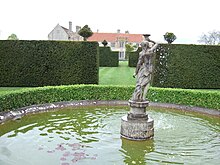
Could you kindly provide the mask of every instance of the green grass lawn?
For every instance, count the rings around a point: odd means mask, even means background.
[[[0,96],[2,94],[11,93],[19,90],[24,89],[24,87],[0,87]]]
[[[100,67],[99,70],[99,84],[102,85],[135,85],[136,80],[132,76],[135,70],[135,68],[133,67],[128,67],[128,61],[120,61],[119,63],[119,67]]]

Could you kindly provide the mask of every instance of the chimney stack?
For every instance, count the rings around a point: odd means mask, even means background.
[[[81,27],[80,26],[76,26],[76,33],[78,33],[80,31]]]
[[[73,22],[69,21],[69,31],[72,32],[72,23]]]
[[[118,29],[117,31],[118,35],[120,33],[120,29]]]

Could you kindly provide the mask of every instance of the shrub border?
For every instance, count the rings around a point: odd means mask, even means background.
[[[0,95],[0,112],[7,111],[13,111],[19,108],[34,105],[69,101],[86,100],[104,100],[108,101],[113,100],[129,100],[134,90],[134,86],[120,86],[90,85],[72,85],[68,86],[54,86],[24,89],[10,92]],[[183,89],[159,88],[151,87],[148,94],[148,98],[151,102],[164,103],[176,104],[181,105],[185,105],[191,107],[200,107],[214,109],[220,111],[220,92],[216,91],[191,90]]]

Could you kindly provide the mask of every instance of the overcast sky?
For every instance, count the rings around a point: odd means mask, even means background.
[[[58,23],[62,26],[68,28],[68,22],[72,21],[74,31],[76,25],[83,26],[88,24],[92,31],[106,32],[113,33],[120,29],[122,33],[127,30],[131,33],[138,34],[148,33],[151,34],[151,39],[160,42],[164,42],[163,35],[167,32],[173,32],[177,37],[176,43],[184,43],[188,44],[193,43],[197,43],[199,36],[213,30],[220,30],[220,0],[0,0],[0,40],[6,39],[10,34],[14,33],[22,40],[47,40],[47,36]]]

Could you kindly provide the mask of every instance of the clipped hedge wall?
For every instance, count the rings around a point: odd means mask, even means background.
[[[128,58],[129,58],[128,62],[128,66],[131,67],[136,67],[138,61],[139,53],[140,53],[142,49],[139,47],[138,48],[136,51],[132,52],[128,52]]]
[[[186,88],[202,88],[209,89],[207,88],[216,89],[220,89],[220,46],[202,45],[190,45],[162,44],[160,48],[157,53],[156,67],[153,85],[159,87],[163,87]]]
[[[110,47],[99,47],[99,66],[102,67],[118,67],[119,65],[119,55],[118,57],[119,52],[117,51],[111,51]]]
[[[112,86],[90,85],[73,85],[69,86],[44,87],[28,89],[28,88],[3,94],[0,95],[0,112],[14,109],[36,104],[40,104],[57,102],[79,100],[129,100],[133,92],[134,88],[133,86]],[[184,105],[197,106],[216,109],[220,110],[220,92],[213,91],[193,90],[179,89],[161,88],[157,88],[151,87],[147,96],[151,102],[171,103]]]
[[[98,50],[99,48],[97,42],[79,42],[57,41],[16,41],[9,40],[5,41],[0,41],[0,86],[14,86],[19,87],[26,86],[24,87],[37,86],[57,85],[80,84],[98,84],[99,60]]]
[[[153,76],[153,80],[152,85],[158,87],[187,88],[194,89],[198,88],[203,89],[220,89],[220,46],[200,45],[194,45],[160,44],[158,48],[156,53],[155,68],[155,72]],[[138,51],[129,54],[129,66],[136,67],[138,59],[138,55],[141,50],[139,48]]]

